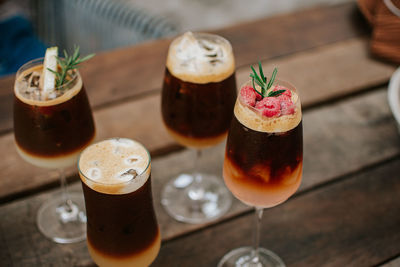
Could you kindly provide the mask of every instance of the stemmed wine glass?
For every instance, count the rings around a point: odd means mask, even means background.
[[[69,70],[66,76],[66,82],[60,86],[56,86],[54,91],[44,100],[39,82],[43,73],[44,58],[39,58],[31,61],[23,65],[17,72],[14,90],[14,133],[16,149],[20,156],[29,163],[38,167],[58,170],[61,184],[61,194],[52,197],[42,204],[37,214],[37,225],[39,229],[45,236],[58,243],[71,243],[84,240],[86,235],[86,221],[85,208],[82,194],[68,192],[64,173],[64,169],[76,164],[79,153],[95,138],[95,127],[90,106],[80,74],[77,69]]]
[[[220,143],[225,139],[232,115],[236,94],[235,68],[232,47],[226,39],[212,34],[188,32],[174,39],[169,48],[162,92],[162,117],[167,130],[174,139],[182,145],[196,150],[195,168],[191,174],[181,174],[167,183],[162,192],[162,203],[169,214],[174,218],[180,221],[190,223],[204,223],[218,218],[228,210],[231,204],[231,195],[224,185],[221,178],[214,175],[203,173],[199,170],[199,165],[202,149]]]
[[[235,249],[224,256],[219,263],[218,267],[236,266],[256,267],[267,266],[284,266],[282,260],[274,253],[266,249],[259,247],[259,236],[263,209],[275,206],[287,200],[299,187],[302,177],[302,155],[303,151],[301,106],[297,91],[291,84],[283,81],[274,81],[276,76],[276,69],[269,83],[262,71],[261,63],[259,76],[253,68],[252,79],[242,86],[234,108],[234,115],[228,135],[223,170],[223,175],[225,183],[234,196],[247,205],[255,207],[255,216],[256,224],[254,230],[254,246]]]

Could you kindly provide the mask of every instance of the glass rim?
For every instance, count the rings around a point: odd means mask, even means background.
[[[77,162],[77,166],[79,174],[81,175],[92,183],[105,186],[114,186],[125,185],[131,183],[137,176],[141,176],[146,173],[151,165],[151,157],[150,153],[146,147],[140,142],[130,138],[124,137],[110,137],[112,138],[108,138],[92,143],[83,149],[79,154]],[[146,166],[142,172],[136,176],[127,181],[120,182],[116,183],[108,183],[100,182],[88,177],[82,171],[80,167],[80,160],[82,155],[88,148],[100,143],[103,142],[111,140],[115,140],[116,139],[127,139],[135,142],[141,145],[145,150],[148,156],[148,161]]]
[[[42,64],[43,66],[44,58],[45,57],[41,57],[39,58],[33,59],[25,63],[20,67],[19,68],[16,73],[16,81],[17,81],[21,74],[26,70],[34,66]],[[78,69],[73,69],[72,72],[71,79],[67,81],[67,82],[60,86],[55,86],[54,89],[57,90],[62,90],[65,88],[66,88],[75,82],[80,75]],[[64,57],[59,57],[62,58]]]

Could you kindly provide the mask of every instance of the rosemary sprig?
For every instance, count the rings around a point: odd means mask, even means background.
[[[74,52],[72,56],[69,56],[65,49],[64,52],[64,58],[57,57],[57,60],[59,67],[58,71],[54,71],[48,68],[49,71],[53,72],[56,76],[56,88],[57,88],[61,86],[66,82],[66,78],[68,73],[68,71],[79,68],[79,64],[93,57],[96,54],[91,54],[86,56],[82,58],[80,58],[80,50],[79,46],[75,46],[74,48]]]
[[[252,82],[254,90],[260,95],[263,97],[261,98],[268,97],[276,97],[282,94],[286,90],[268,91],[272,86],[275,80],[277,73],[277,68],[274,68],[273,72],[270,79],[268,83],[267,82],[268,79],[264,75],[262,67],[260,60],[258,63],[259,69],[259,73],[258,75],[253,66],[251,66],[252,72],[250,75],[251,79],[252,77]],[[261,90],[261,92],[256,89],[255,83],[260,86]]]

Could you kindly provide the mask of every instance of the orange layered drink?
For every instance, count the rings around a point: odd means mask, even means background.
[[[303,142],[302,133],[302,116],[300,100],[295,88],[288,83],[277,80],[271,88],[270,97],[262,97],[256,90],[258,86],[250,81],[241,87],[240,93],[234,108],[234,117],[232,121],[227,141],[226,152],[223,169],[223,174],[226,185],[237,198],[250,206],[265,207],[270,207],[280,204],[290,197],[299,187],[302,177]]]

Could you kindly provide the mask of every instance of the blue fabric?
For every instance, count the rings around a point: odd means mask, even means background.
[[[0,22],[0,76],[14,73],[25,63],[30,60],[41,57],[45,55],[46,46],[35,36],[31,23],[25,18],[21,16],[15,16]]]

